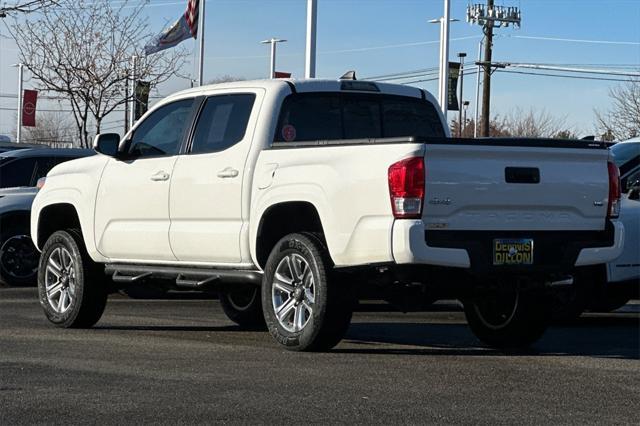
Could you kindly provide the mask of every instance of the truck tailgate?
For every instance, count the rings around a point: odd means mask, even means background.
[[[494,145],[490,139],[465,144],[463,138],[449,143],[427,143],[425,152],[426,178],[426,188],[423,218],[427,229],[452,230],[512,230],[541,231],[604,230],[608,192],[607,150],[600,144],[575,143],[575,148],[566,143],[557,142],[557,147],[547,144],[539,146],[516,140],[509,144],[502,140]]]

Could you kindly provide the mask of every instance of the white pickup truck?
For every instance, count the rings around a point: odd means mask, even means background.
[[[469,140],[448,138],[447,127],[432,95],[414,87],[350,80],[271,80],[238,82],[201,87],[174,94],[155,105],[122,140],[115,134],[97,135],[94,145],[100,155],[63,164],[51,170],[34,202],[31,219],[32,240],[42,253],[38,281],[40,302],[50,322],[63,327],[90,327],[101,318],[110,285],[103,280],[107,274],[120,286],[157,279],[170,280],[176,288],[209,288],[220,292],[222,305],[229,318],[242,325],[265,324],[279,343],[292,350],[326,350],[339,342],[348,328],[355,300],[366,288],[415,289],[434,297],[461,298],[471,330],[483,341],[494,346],[523,346],[538,340],[546,328],[549,315],[548,293],[554,284],[571,282],[572,274],[589,265],[604,263],[620,255],[625,229],[616,219],[620,194],[618,173],[605,146],[595,142],[502,139]]]

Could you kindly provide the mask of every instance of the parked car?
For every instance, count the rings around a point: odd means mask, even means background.
[[[613,160],[619,169],[621,194],[619,220],[625,227],[625,236],[623,250],[619,257],[594,269],[592,273],[577,275],[577,285],[564,287],[555,293],[554,318],[561,320],[569,320],[577,318],[585,311],[609,312],[624,306],[630,299],[640,297],[640,137],[609,145]]]
[[[29,218],[31,206],[37,191],[36,184],[39,178],[44,177],[53,166],[66,161],[94,154],[93,150],[69,149],[53,149],[41,147],[37,149],[21,148],[0,153],[0,283],[13,285],[26,284],[35,284],[39,254],[31,242],[29,226]]]
[[[606,285],[598,289],[596,299],[592,306],[593,310],[606,311],[612,311],[624,305],[631,299],[640,297],[640,138],[634,138],[614,145],[610,148],[614,156],[614,161],[619,168],[620,172],[622,194],[619,220],[623,223],[626,231],[625,236],[624,249],[621,255],[606,265]]]
[[[38,281],[40,303],[49,322],[62,327],[90,327],[98,321],[104,311],[109,285],[100,281],[105,272],[120,286],[155,278],[171,279],[177,289],[216,288],[222,291],[221,304],[228,317],[244,327],[266,323],[276,342],[291,350],[326,350],[339,342],[348,328],[359,285],[402,289],[418,287],[439,297],[462,299],[471,330],[483,341],[494,346],[526,346],[541,337],[549,321],[548,287],[567,278],[574,270],[608,262],[620,255],[624,229],[618,219],[618,172],[604,144],[591,141],[560,141],[525,139],[451,139],[434,97],[415,87],[362,81],[294,80],[240,81],[179,92],[154,105],[122,140],[115,134],[97,135],[94,145],[99,155],[54,167],[35,199],[31,217],[32,237],[41,254]]]
[[[14,150],[31,149],[46,148],[44,145],[24,143],[20,143],[20,144],[12,142],[7,142],[0,140],[0,153]]]

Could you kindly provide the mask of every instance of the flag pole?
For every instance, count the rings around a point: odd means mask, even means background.
[[[205,19],[205,4],[206,0],[199,0],[198,26],[197,35],[199,39],[199,58],[198,83],[199,87],[203,85],[203,71],[204,51]]]

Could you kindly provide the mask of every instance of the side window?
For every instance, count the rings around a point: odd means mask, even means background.
[[[33,186],[35,184],[33,178],[36,161],[35,158],[23,158],[21,159],[17,159],[3,164],[0,168],[0,188],[23,187]]]
[[[629,175],[625,176],[622,182],[622,192],[627,193],[631,187],[632,186],[638,181],[640,181],[640,168],[639,168],[634,171],[632,171]]]
[[[243,140],[255,99],[255,94],[238,94],[208,97],[198,119],[191,149],[192,154],[210,153],[224,150]]]
[[[189,123],[187,122],[191,111],[194,99],[187,99],[174,102],[167,105],[163,106],[156,110],[139,125],[134,132],[128,151],[129,155],[136,157],[168,156],[175,155],[179,152],[184,133]]]
[[[306,96],[290,96],[286,98],[283,104],[278,127],[275,137],[275,141],[281,142],[342,139],[341,103],[339,98],[334,95],[320,95]]]

